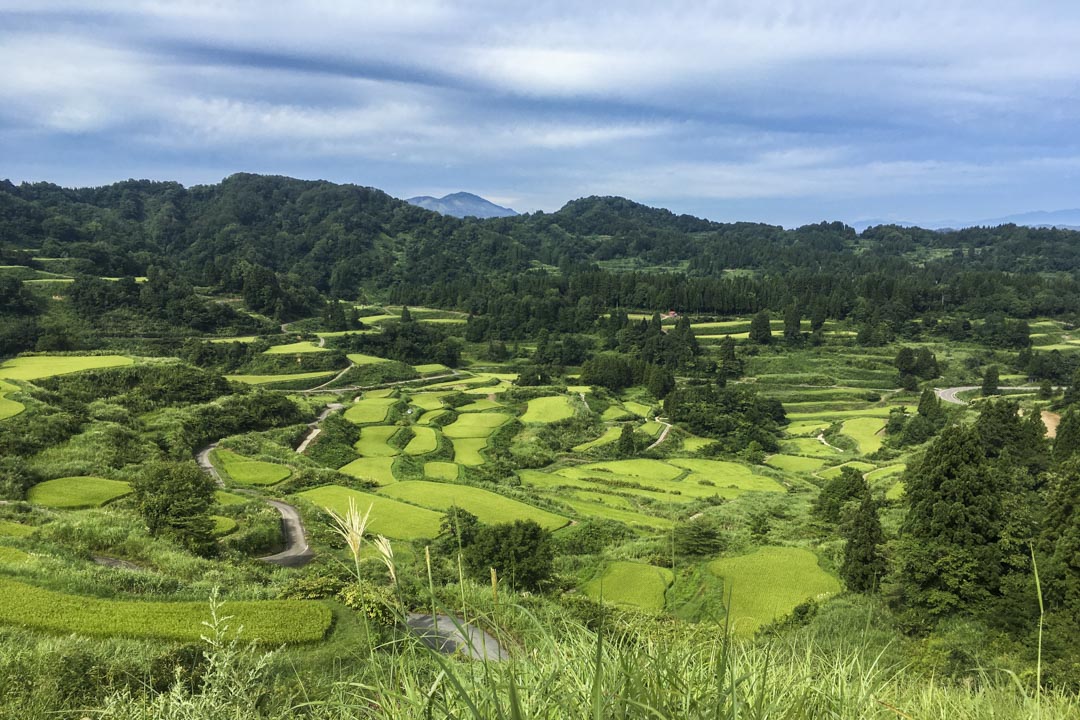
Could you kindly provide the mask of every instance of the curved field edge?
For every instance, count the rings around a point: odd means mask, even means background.
[[[202,622],[210,620],[209,604],[205,602],[179,602],[116,600],[64,594],[5,578],[0,578],[0,595],[5,599],[0,605],[0,623],[51,632],[110,637],[151,638],[195,642],[208,631]],[[331,627],[332,615],[330,608],[320,602],[303,600],[227,601],[222,608],[223,615],[230,617],[229,624],[242,639],[268,645],[314,642],[323,639]]]

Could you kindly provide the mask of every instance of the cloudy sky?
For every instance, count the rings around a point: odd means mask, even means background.
[[[591,3],[573,0],[443,2],[439,0],[277,2],[273,0],[95,0],[91,2],[0,0],[0,177],[75,185],[103,184],[131,177],[208,184],[240,170],[377,186],[399,197],[469,190],[522,211],[556,209],[569,199],[592,194],[616,195],[720,220],[761,220],[790,225],[824,219],[975,219],[1080,206],[1080,4],[1072,0],[813,0],[754,0]]]

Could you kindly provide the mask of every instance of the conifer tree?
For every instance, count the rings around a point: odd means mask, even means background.
[[[876,589],[886,570],[886,563],[881,548],[884,543],[884,536],[878,515],[877,505],[869,492],[869,488],[865,487],[862,499],[842,528],[842,533],[846,541],[843,561],[840,572],[849,589],[862,593],[870,592]]]
[[[754,343],[759,344],[769,344],[772,339],[770,317],[767,310],[762,310],[754,315],[751,322],[749,333],[749,340]]]
[[[619,439],[617,445],[617,452],[622,457],[631,457],[636,454],[636,440],[634,434],[634,429],[631,423],[625,423],[622,427]]]
[[[981,388],[981,392],[984,397],[996,395],[1000,394],[999,387],[999,371],[997,366],[989,366],[985,372]]]
[[[1058,426],[1056,436],[1054,440],[1052,453],[1054,461],[1060,463],[1070,459],[1080,448],[1080,418],[1074,409],[1070,407],[1063,416]]]

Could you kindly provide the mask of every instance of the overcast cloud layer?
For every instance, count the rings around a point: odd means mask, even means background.
[[[556,209],[569,199],[592,194],[618,195],[720,220],[761,220],[789,225],[818,220],[984,218],[1029,210],[1080,207],[1080,5],[1072,0],[892,2],[857,0],[605,3],[571,2],[341,2],[207,1],[98,0],[94,2],[0,1],[0,177],[75,185],[102,184],[132,177],[208,183],[240,170],[374,185],[402,197],[467,190],[522,211]]]

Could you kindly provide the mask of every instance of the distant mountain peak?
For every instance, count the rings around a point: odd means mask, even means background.
[[[519,214],[512,209],[500,206],[472,193],[464,192],[456,192],[439,198],[428,196],[419,196],[406,199],[408,203],[417,206],[442,214],[461,218],[468,217],[487,218],[515,216]]]

